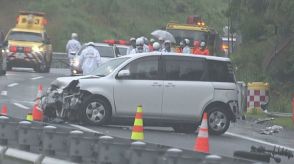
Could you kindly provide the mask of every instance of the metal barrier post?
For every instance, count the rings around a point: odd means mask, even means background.
[[[64,132],[58,132],[56,127],[52,126],[45,126],[43,132],[43,153],[46,155],[53,156],[57,156],[63,158],[67,156],[68,154],[67,145],[67,138],[68,134]]]
[[[41,138],[42,132],[42,128],[40,127],[34,126],[31,122],[27,121],[21,121],[20,123],[19,121],[18,132],[18,140],[19,148],[22,150],[29,151],[33,152],[38,153],[41,151],[42,151],[42,142]]]
[[[98,153],[95,149],[95,146],[98,142],[98,138],[97,134],[91,134],[87,135],[87,134],[83,132],[78,130],[75,130],[70,132],[70,145],[69,154],[71,161],[75,162],[84,163],[95,163],[95,162],[97,159]]]
[[[111,163],[112,164],[129,164],[128,160],[126,158],[126,154],[125,154],[129,147],[129,143],[123,143],[127,141],[126,140],[122,140],[119,142],[115,142],[113,137],[109,136],[101,136],[100,138],[99,136],[98,150],[99,148],[98,155],[98,163],[105,164]]]
[[[0,116],[0,145],[9,146],[17,147],[17,123],[10,120],[8,117],[4,116]]]

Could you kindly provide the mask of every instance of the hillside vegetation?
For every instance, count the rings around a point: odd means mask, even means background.
[[[55,51],[64,51],[64,47],[72,32],[76,32],[80,35],[80,39],[84,42],[93,41],[100,41],[104,39],[127,39],[132,36],[147,36],[154,30],[165,26],[170,21],[185,22],[188,15],[199,14],[206,20],[208,24],[217,29],[221,29],[225,25],[226,19],[223,13],[227,8],[226,0],[146,0],[25,0],[1,0],[0,28],[4,28],[6,30],[14,26],[15,22],[15,18],[18,10],[28,10],[45,12],[49,21],[48,28],[48,32],[50,35]]]

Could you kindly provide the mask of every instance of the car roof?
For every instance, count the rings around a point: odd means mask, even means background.
[[[142,53],[126,55],[123,57],[128,57],[135,58],[133,57],[139,58],[144,56],[157,55],[162,54],[160,55],[169,56],[176,56],[180,57],[183,56],[190,57],[201,58],[209,60],[226,61],[232,61],[228,58],[224,57],[210,56],[202,55],[186,54],[182,53],[166,52],[145,52],[147,53]]]
[[[101,43],[94,43],[94,46],[99,47],[111,47],[115,45],[116,46],[120,48],[128,48],[128,46],[126,45],[115,44],[111,45],[113,44]],[[82,45],[85,46],[88,44],[86,43],[84,44]]]

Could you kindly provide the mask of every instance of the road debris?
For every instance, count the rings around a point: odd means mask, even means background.
[[[261,129],[260,134],[268,135],[272,135],[274,133],[278,133],[284,128],[282,126],[274,125],[272,126],[264,128],[266,129]]]

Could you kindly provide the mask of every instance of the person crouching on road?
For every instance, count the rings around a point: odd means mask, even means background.
[[[68,56],[69,62],[73,57],[74,59],[74,55],[80,50],[81,46],[80,42],[78,40],[78,35],[76,33],[72,33],[71,38],[67,43],[66,47],[66,51]]]
[[[204,43],[203,40],[200,44],[200,46],[194,53],[197,55],[210,55],[209,51],[206,47],[205,41]]]
[[[163,48],[162,52],[171,52],[171,41],[170,40],[166,40],[164,43],[164,50]]]
[[[184,39],[183,43],[184,43],[183,53],[190,54],[191,53],[189,45],[190,43],[189,39]]]
[[[99,51],[94,47],[94,43],[92,42],[90,42],[86,44],[88,46],[83,50],[82,51],[80,56],[80,60],[82,71],[83,71],[83,75],[90,75],[98,68],[101,63],[101,59]]]
[[[130,38],[129,42],[130,44],[130,45],[127,50],[127,55],[135,53],[136,45],[136,39],[134,38]]]

